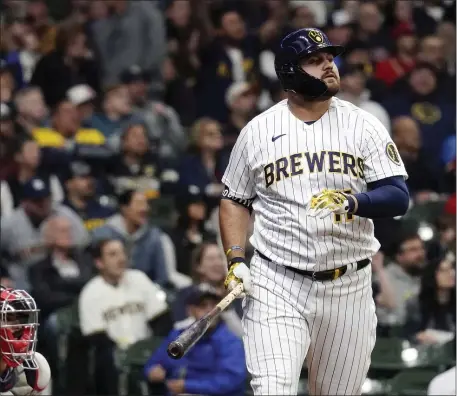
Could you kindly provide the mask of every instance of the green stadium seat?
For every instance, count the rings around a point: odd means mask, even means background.
[[[432,345],[421,345],[411,346],[407,341],[397,338],[378,338],[372,354],[372,362],[369,372],[369,377],[375,379],[390,379],[400,372],[407,369],[431,369],[435,370],[442,369],[450,362],[449,356],[446,355],[447,351]]]
[[[141,395],[147,395],[151,394],[148,384],[143,374],[143,368],[147,361],[155,350],[160,346],[163,341],[163,337],[154,337],[137,342],[124,351],[119,351],[118,356],[118,365],[120,369],[119,390],[119,396],[132,394]]]
[[[437,369],[407,369],[398,374],[390,381],[389,394],[396,396],[416,396],[427,395],[428,386],[431,381],[439,372]]]

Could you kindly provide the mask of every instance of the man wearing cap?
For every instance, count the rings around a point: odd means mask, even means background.
[[[151,357],[145,366],[144,373],[151,383],[164,383],[169,395],[179,394],[183,393],[209,395],[244,395],[246,377],[245,356],[242,341],[228,329],[224,322],[217,320],[206,333],[186,355],[181,360],[173,360],[167,354],[167,345],[196,320],[198,320],[215,307],[222,297],[216,290],[209,285],[205,283],[193,286],[186,302],[189,315],[188,319],[175,324],[175,328],[155,353]]]
[[[10,268],[11,275],[19,282],[27,282],[27,277],[24,272],[26,268],[45,257],[45,249],[42,232],[42,227],[46,219],[52,214],[59,214],[69,219],[71,223],[72,232],[76,246],[81,247],[86,246],[89,241],[89,236],[82,222],[75,212],[65,206],[58,204],[53,205],[51,199],[51,195],[48,183],[44,180],[40,178],[34,177],[23,185],[22,200],[20,206],[9,215],[1,219],[1,229],[0,248],[8,254],[14,261],[15,266]],[[28,284],[18,284],[18,288]]]
[[[252,84],[245,82],[234,82],[228,89],[225,97],[227,106],[230,112],[228,122],[223,129],[224,141],[224,147],[231,151],[240,132],[256,114],[256,110],[258,96]]]
[[[160,141],[159,150],[160,157],[164,159],[177,159],[184,150],[187,144],[187,136],[180,122],[179,114],[170,106],[161,101],[153,100],[149,100],[148,93],[150,86],[149,74],[138,65],[133,65],[122,73],[121,78],[122,83],[126,85],[136,114],[141,117],[146,127],[150,138]]]
[[[101,204],[103,201],[95,197],[95,183],[90,166],[86,163],[81,161],[74,161],[68,166],[65,184],[67,195],[63,203],[79,215],[88,231],[92,230],[103,225],[108,217],[112,216],[115,212],[114,208],[107,203],[104,205]]]
[[[82,125],[89,127],[90,125],[90,121],[94,113],[95,109],[95,100],[97,96],[96,92],[87,84],[79,84],[72,87],[68,90],[66,95],[68,99],[77,109]]]

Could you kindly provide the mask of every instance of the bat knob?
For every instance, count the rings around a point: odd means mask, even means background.
[[[167,352],[170,357],[174,359],[179,359],[183,357],[184,353],[184,349],[183,345],[179,342],[174,341],[170,343],[168,347]]]

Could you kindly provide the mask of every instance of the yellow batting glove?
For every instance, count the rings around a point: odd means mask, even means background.
[[[239,283],[243,283],[245,293],[249,293],[251,284],[250,270],[249,269],[241,257],[232,260],[230,264],[228,273],[225,280],[224,284],[228,291],[233,290]],[[244,297],[242,294],[240,297]]]
[[[331,214],[344,214],[348,213],[349,209],[349,203],[347,198],[345,194],[339,191],[331,190],[323,190],[322,192],[312,197],[307,209],[307,214],[312,217],[317,217],[323,219]]]

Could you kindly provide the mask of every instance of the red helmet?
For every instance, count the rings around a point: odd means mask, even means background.
[[[1,357],[9,367],[16,367],[22,364],[27,368],[36,369],[37,367],[34,357],[36,349],[38,321],[38,315],[39,311],[36,306],[35,300],[25,291],[21,290],[8,289],[2,287],[0,290],[0,345]]]

